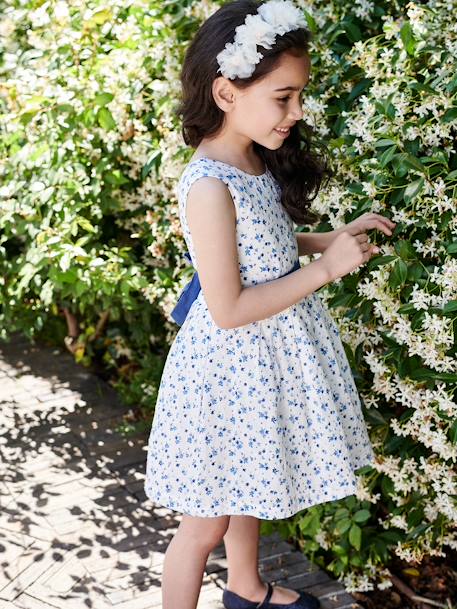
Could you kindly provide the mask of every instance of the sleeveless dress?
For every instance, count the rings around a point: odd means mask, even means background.
[[[221,329],[214,323],[201,290],[193,303],[169,350],[162,375],[149,439],[144,488],[147,497],[155,503],[192,516],[250,515],[262,519],[283,519],[313,505],[342,498],[355,493],[357,482],[355,470],[374,463],[375,457],[362,414],[361,403],[336,324],[315,292],[271,317],[231,329]],[[204,176],[219,178],[228,186],[236,211],[236,232],[241,284],[246,287],[274,280],[291,269],[298,256],[298,248],[292,220],[281,204],[281,187],[269,170],[260,175],[250,174],[221,161],[200,157],[186,165],[177,185],[180,221],[193,265],[197,271],[195,254],[185,212],[188,191],[192,183]]]

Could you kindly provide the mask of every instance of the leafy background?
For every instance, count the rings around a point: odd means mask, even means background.
[[[391,567],[396,561],[408,566],[403,574],[415,576],[414,567],[429,557],[455,558],[457,547],[457,406],[454,396],[457,379],[456,337],[457,303],[456,135],[457,113],[457,23],[452,19],[454,0],[411,2],[315,0],[295,3],[304,10],[313,33],[311,78],[304,101],[305,118],[329,145],[337,174],[312,204],[324,221],[296,229],[330,231],[368,211],[383,213],[398,224],[388,242],[376,231],[371,239],[382,251],[362,268],[319,290],[339,328],[364,407],[364,413],[377,457],[376,465],[361,472],[357,494],[340,501],[317,505],[284,521],[262,522],[263,534],[276,529],[341,581],[349,592],[383,590],[398,583]],[[96,367],[135,409],[135,418],[122,430],[149,429],[165,357],[178,329],[169,316],[179,293],[193,272],[183,255],[186,250],[178,217],[175,184],[193,151],[184,146],[175,109],[180,86],[179,72],[185,49],[197,27],[222,4],[211,1],[35,1],[7,0],[0,25],[0,286],[0,336],[4,341],[15,331],[50,342],[66,342],[81,365]]]

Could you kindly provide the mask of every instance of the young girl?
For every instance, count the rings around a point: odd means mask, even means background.
[[[183,513],[180,525],[165,554],[162,585],[163,609],[196,609],[208,554],[224,539],[228,565],[228,578],[222,601],[227,609],[314,609],[320,605],[315,596],[262,582],[258,567],[259,519],[284,519],[317,503],[337,500],[356,492],[356,470],[375,461],[361,411],[361,404],[337,327],[315,290],[365,264],[379,249],[370,244],[366,231],[375,227],[389,236],[395,224],[381,215],[369,213],[338,229],[325,233],[294,233],[294,222],[300,225],[317,221],[309,206],[329,169],[310,147],[310,129],[299,122],[303,116],[300,94],[309,81],[310,63],[308,44],[310,37],[302,12],[289,0],[250,1],[238,0],[223,5],[202,25],[188,48],[181,76],[183,91],[181,108],[184,142],[196,150],[178,183],[180,217],[192,264],[198,271],[182,294],[172,316],[182,325],[170,349],[163,372],[148,447],[145,493],[153,502]],[[301,268],[298,256],[320,252],[322,256]]]

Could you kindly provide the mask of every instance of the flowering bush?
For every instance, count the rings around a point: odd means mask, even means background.
[[[2,153],[0,199],[0,283],[0,335],[5,339],[12,330],[62,339],[69,330],[78,338],[74,351],[78,361],[89,365],[95,355],[118,372],[126,399],[147,404],[154,397],[166,349],[175,331],[175,324],[164,320],[164,314],[171,310],[177,291],[174,280],[175,258],[183,249],[176,208],[168,203],[174,196],[172,187],[183,162],[171,159],[179,144],[162,148],[156,143],[166,136],[171,140],[168,119],[173,100],[164,84],[177,86],[179,43],[175,55],[169,53],[169,41],[175,39],[178,16],[164,13],[160,3],[122,2],[49,1],[7,4],[0,27],[2,55],[0,138]],[[62,314],[70,324],[67,330]],[[162,160],[160,179],[157,170]]]
[[[385,214],[398,224],[387,244],[376,234],[381,253],[362,268],[320,291],[338,323],[357,380],[378,463],[359,478],[358,498],[310,509],[305,518],[295,517],[295,526],[303,533],[302,547],[334,558],[327,566],[342,578],[348,591],[368,590],[392,585],[385,564],[392,553],[406,561],[421,561],[424,555],[446,556],[446,548],[457,549],[457,483],[455,469],[457,454],[457,405],[453,399],[457,377],[456,339],[457,283],[457,234],[456,201],[457,157],[455,147],[457,116],[457,26],[449,18],[450,3],[438,0],[419,5],[410,2],[403,13],[381,16],[383,31],[362,41],[360,19],[369,21],[375,17],[374,8],[358,16],[362,3],[357,4],[352,15],[338,15],[333,4],[325,16],[316,1],[313,77],[311,89],[304,103],[308,119],[329,141],[337,172],[332,184],[316,198],[312,208],[328,217],[328,228],[335,228],[369,210]],[[341,42],[344,35],[352,45]]]
[[[387,565],[392,555],[413,562],[457,548],[456,476],[457,406],[453,398],[456,380],[457,240],[455,205],[457,92],[457,27],[451,18],[453,1],[435,0],[420,3],[312,0],[296,3],[304,9],[313,32],[311,80],[304,103],[307,118],[327,140],[333,154],[336,176],[312,204],[324,219],[318,230],[331,230],[369,210],[389,215],[398,225],[388,244],[375,235],[382,252],[364,267],[319,291],[339,326],[363,402],[378,463],[362,471],[356,496],[316,506],[286,521],[261,523],[265,534],[273,527],[295,536],[301,548],[342,580],[349,592],[391,586]],[[120,375],[118,386],[128,401],[153,406],[163,359],[177,329],[169,315],[189,274],[182,255],[186,249],[179,224],[175,185],[192,152],[184,147],[174,110],[183,53],[196,27],[220,6],[215,2],[166,2],[79,0],[17,3],[9,0],[0,27],[2,54],[0,141],[2,152],[0,199],[0,315],[1,335],[6,338],[9,330],[60,336],[65,333],[62,311],[80,327],[76,355],[84,363],[97,354]]]

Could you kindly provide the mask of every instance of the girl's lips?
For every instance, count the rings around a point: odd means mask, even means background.
[[[284,138],[288,136],[290,132],[290,129],[289,129],[285,132],[274,129],[276,133]]]

